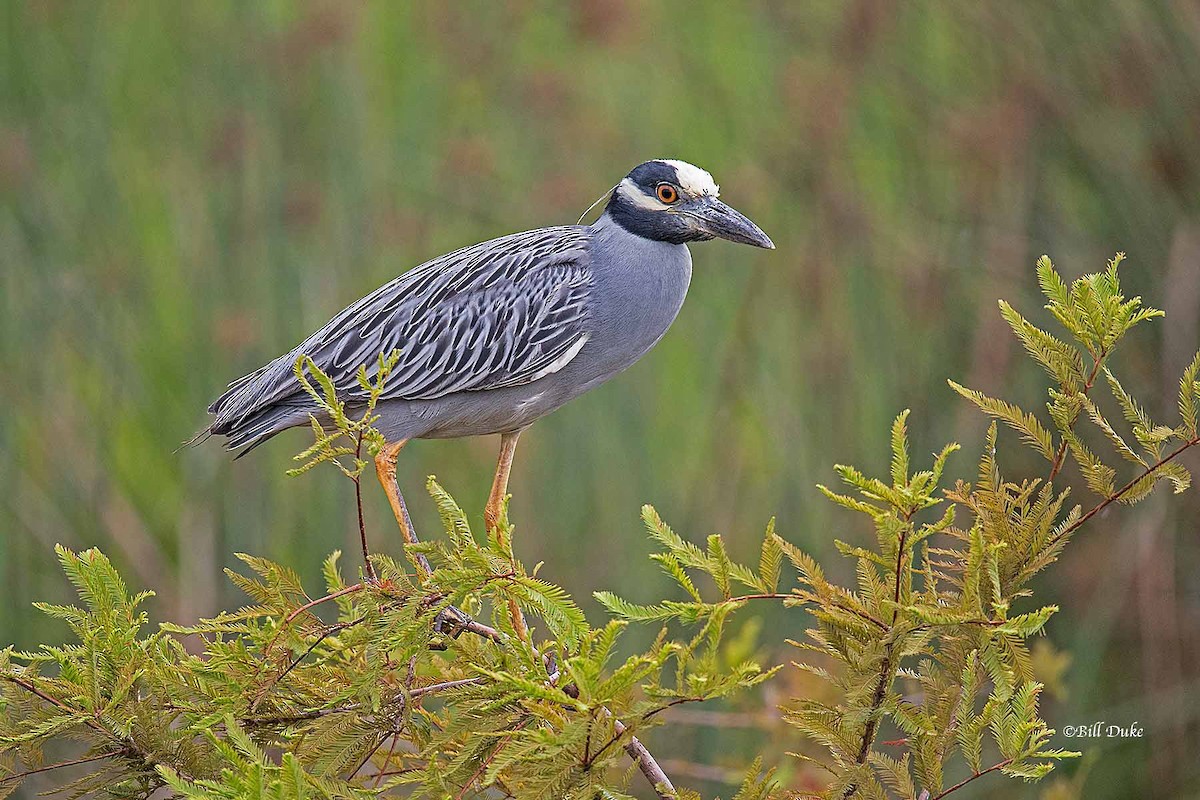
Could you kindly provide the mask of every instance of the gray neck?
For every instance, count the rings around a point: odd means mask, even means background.
[[[661,253],[674,252],[688,252],[687,244],[661,241],[646,237],[631,231],[616,220],[610,214],[604,213],[589,226],[594,233],[598,241],[615,244],[619,242],[621,247],[636,251],[657,251]]]
[[[681,308],[690,282],[691,258],[687,245],[654,241],[631,233],[604,214],[590,227],[594,233],[590,243],[593,278],[595,335],[606,339],[602,347],[598,341],[596,350],[606,364],[618,370],[629,366],[651,348],[665,333]]]

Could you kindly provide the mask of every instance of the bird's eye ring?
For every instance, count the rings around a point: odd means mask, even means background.
[[[660,183],[656,188],[656,193],[659,200],[666,204],[671,204],[675,202],[680,198],[677,190],[671,183]]]

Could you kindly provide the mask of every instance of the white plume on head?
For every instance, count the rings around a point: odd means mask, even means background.
[[[685,197],[719,196],[719,187],[707,171],[683,161],[671,159],[654,159],[654,162],[668,165],[674,170],[679,188]],[[665,211],[669,206],[637,186],[630,178],[625,177],[614,190],[636,207],[650,211]]]
[[[676,170],[680,186],[686,193],[695,196],[707,195],[714,197],[719,196],[719,187],[713,179],[710,173],[703,169],[684,161],[669,159],[657,159],[671,166]]]

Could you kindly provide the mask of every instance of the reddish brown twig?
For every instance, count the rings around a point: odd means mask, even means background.
[[[303,613],[318,605],[364,589],[364,584],[358,583],[347,587],[338,591],[309,602],[301,606],[289,614],[284,620],[283,627],[287,626]]]
[[[475,782],[487,769],[506,745],[512,741],[510,737],[497,742],[496,746],[493,750],[482,762],[476,770],[464,784],[455,798],[455,800],[462,800]],[[529,722],[529,718],[527,718],[516,725],[512,730],[515,731],[521,730]]]
[[[943,791],[931,799],[934,800],[940,800],[949,794],[962,788],[976,779],[992,772],[1003,768],[1009,765],[1013,759],[1006,759],[995,764],[980,772],[976,773]]]
[[[121,756],[119,752],[105,753],[58,763],[9,775],[0,780],[0,784],[15,782],[23,779],[28,776],[62,768],[84,764],[96,761]]]
[[[368,581],[374,583],[379,581],[373,565],[370,560],[363,507],[361,480],[361,469],[352,476],[355,489],[355,496],[357,516],[364,566],[364,572]],[[361,430],[356,437],[355,464],[361,463],[361,455],[363,436]]]
[[[1140,474],[1091,509],[1070,525],[1049,540],[1047,547],[1053,546],[1064,537],[1072,533],[1097,514],[1132,490],[1136,484],[1153,474],[1163,466],[1176,458],[1190,448],[1200,443],[1200,436],[1185,441],[1182,445],[1147,468]]]

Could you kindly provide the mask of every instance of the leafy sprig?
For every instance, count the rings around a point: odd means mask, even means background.
[[[850,493],[818,487],[829,500],[868,519],[875,535],[871,547],[835,540],[838,551],[855,562],[856,584],[843,587],[827,579],[815,560],[767,529],[759,571],[725,561],[721,547],[702,549],[677,536],[649,509],[645,515],[653,539],[665,549],[652,556],[689,598],[639,606],[604,592],[596,596],[615,615],[631,621],[673,620],[696,625],[760,597],[806,608],[816,623],[798,646],[811,656],[798,666],[831,683],[838,699],[832,703],[799,697],[784,708],[786,720],[825,751],[825,758],[803,757],[830,775],[822,798],[942,798],[984,775],[999,773],[1032,781],[1047,775],[1057,760],[1078,755],[1049,745],[1054,732],[1039,715],[1040,690],[1026,640],[1045,631],[1058,607],[1029,607],[1029,581],[1058,558],[1075,531],[1111,503],[1136,504],[1166,480],[1178,493],[1190,485],[1190,474],[1175,458],[1198,443],[1200,353],[1180,378],[1178,425],[1155,424],[1108,365],[1121,339],[1139,324],[1163,314],[1122,293],[1118,270],[1124,254],[1118,254],[1103,271],[1066,283],[1045,256],[1037,262],[1037,277],[1051,315],[1066,331],[1064,339],[1038,327],[1003,300],[999,311],[1027,352],[1049,376],[1047,422],[1019,406],[950,381],[951,387],[993,419],[978,465],[978,481],[943,485],[942,476],[955,443],[936,454],[929,469],[912,474],[905,410],[892,427],[890,475],[880,480],[847,465],[834,468]],[[997,421],[1016,431],[1021,442],[1051,464],[1046,478],[1004,479],[998,463]],[[1074,462],[1085,484],[1099,499],[1089,510],[1067,504],[1069,489],[1053,485],[1068,462]],[[1122,415],[1122,424],[1111,422],[1090,393],[1102,374]],[[780,554],[794,567],[796,587],[778,594]],[[721,596],[707,602],[696,589],[694,573],[708,574]],[[1097,454],[1102,446],[1134,470],[1118,489],[1120,468]],[[878,750],[879,733],[886,725],[899,735],[888,752]],[[965,770],[967,776],[947,787],[946,772]],[[1095,438],[1076,428],[1082,417],[1091,422]],[[757,594],[732,592],[735,583]],[[997,760],[985,767],[987,752],[994,752]]]
[[[299,476],[324,463],[334,463],[348,478],[357,479],[368,464],[362,457],[364,445],[369,456],[377,456],[386,443],[384,437],[373,425],[379,419],[375,409],[384,391],[387,379],[398,362],[401,352],[394,350],[389,354],[380,354],[370,373],[364,365],[359,367],[356,378],[362,397],[356,397],[355,410],[359,412],[356,418],[347,412],[347,401],[328,375],[317,366],[310,356],[300,355],[293,364],[293,372],[301,387],[328,422],[323,423],[317,414],[310,414],[309,419],[314,438],[313,444],[293,457],[295,461],[303,462],[301,466],[287,471],[288,476]]]

